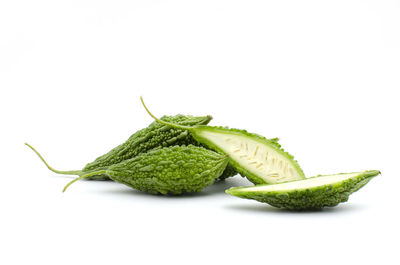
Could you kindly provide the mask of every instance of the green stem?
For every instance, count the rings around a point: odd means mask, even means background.
[[[64,187],[63,192],[65,192],[67,188],[75,182],[82,179],[95,175],[104,174],[106,173],[106,170],[101,170],[103,171],[98,171],[86,174],[87,175],[83,175],[79,177],[78,177],[71,181]]]
[[[39,157],[47,167],[50,170],[54,172],[59,174],[74,175],[80,175],[81,171],[80,170],[68,171],[63,171],[57,170],[50,166],[45,160],[42,156],[37,150],[27,143],[24,144],[26,145],[34,151]]]
[[[158,122],[165,125],[181,129],[186,130],[187,130],[191,131],[193,127],[185,126],[168,122],[161,120],[153,115],[146,106],[144,102],[142,97],[140,97],[142,104],[149,115]]]

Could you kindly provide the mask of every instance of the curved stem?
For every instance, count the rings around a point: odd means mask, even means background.
[[[106,170],[101,170],[103,171],[98,171],[94,172],[78,177],[71,181],[64,187],[63,192],[65,192],[67,188],[75,182],[82,179],[95,175],[104,174],[106,173]]]
[[[74,175],[78,175],[82,172],[80,170],[70,171],[63,171],[57,170],[50,166],[45,160],[42,156],[37,150],[27,143],[24,144],[26,145],[34,151],[39,157],[42,161],[47,167],[50,170],[54,172],[59,174]]]
[[[161,120],[153,115],[146,106],[144,102],[142,97],[140,97],[142,104],[149,115],[158,122],[165,125],[181,129],[185,130],[189,130],[189,132],[192,128],[193,127],[185,126],[168,122]]]

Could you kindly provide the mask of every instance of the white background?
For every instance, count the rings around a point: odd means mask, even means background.
[[[399,142],[400,34],[400,2],[396,0],[278,1],[167,0],[119,1],[4,1],[0,1],[0,90],[1,135],[0,236],[0,264],[319,264],[399,264],[398,247],[399,237]],[[294,213],[275,209],[268,205],[227,195],[223,191],[232,186],[251,185],[240,175],[210,187],[198,194],[179,197],[154,196],[135,191],[117,183],[81,181],[76,183],[63,195],[60,190],[72,177],[56,175],[48,170],[24,144],[25,140],[37,148],[53,166],[61,170],[78,169],[123,141],[137,130],[147,126],[152,120],[138,103],[141,94],[155,115],[172,114],[213,115],[212,124],[241,128],[270,137],[280,137],[283,147],[296,156],[307,176],[377,169],[383,173],[350,198],[349,202],[320,212]]]

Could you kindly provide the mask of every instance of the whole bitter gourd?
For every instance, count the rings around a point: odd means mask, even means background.
[[[49,166],[38,152],[31,146],[27,144],[42,160],[51,171],[60,174],[77,175],[82,176],[97,171],[105,170],[111,165],[117,164],[125,160],[129,159],[153,149],[177,145],[199,145],[186,130],[177,129],[154,121],[147,127],[136,132],[127,140],[107,153],[99,157],[92,162],[88,163],[82,170],[66,171],[57,170]],[[174,116],[163,116],[161,119],[167,122],[171,122],[179,124],[183,126],[190,126],[204,124],[208,124],[212,117],[210,116],[189,116],[179,114]],[[86,179],[105,180],[110,179],[105,174],[96,174]]]
[[[369,171],[350,173],[344,173],[332,175],[322,175],[301,180],[277,184],[265,185],[258,185],[247,187],[236,187],[225,190],[228,194],[242,198],[255,200],[267,203],[275,207],[293,210],[312,210],[335,206],[342,202],[346,202],[351,194],[365,185],[374,177],[381,173],[376,170],[369,170]]]
[[[188,192],[199,192],[207,186],[213,184],[216,179],[222,174],[228,162],[228,157],[198,146],[188,145],[190,146],[176,146],[168,147],[152,150],[146,153],[142,153],[130,159],[121,162],[121,163],[110,166],[105,170],[94,172],[88,174],[77,178],[67,185],[64,190],[75,181],[88,177],[92,174],[103,174],[115,181],[121,183],[138,190],[154,194],[166,194],[177,195]]]

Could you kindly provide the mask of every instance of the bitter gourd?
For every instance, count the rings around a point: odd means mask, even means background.
[[[225,180],[227,178],[237,175],[238,173],[234,167],[228,164],[221,176],[217,179],[221,180]]]
[[[147,108],[141,98],[142,103],[149,114],[157,121],[163,124],[180,129],[189,131],[195,140],[204,145],[220,153],[226,154],[230,157],[229,164],[235,168],[241,175],[246,177],[255,184],[271,184],[289,181],[299,180],[305,178],[304,174],[297,162],[291,155],[283,150],[279,143],[256,134],[250,133],[244,130],[232,129],[224,127],[214,127],[202,125],[189,126],[185,126],[161,120],[155,117]]]
[[[115,181],[126,185],[138,190],[154,194],[167,194],[176,195],[188,192],[198,192],[215,181],[223,172],[228,162],[228,157],[207,149],[200,147],[191,145],[187,146],[176,146],[168,147],[152,150],[146,153],[142,153],[130,159],[121,162],[121,163],[110,166],[105,170],[94,172],[88,174],[77,178],[67,185],[64,190],[75,181],[88,177],[92,174],[103,174]]]
[[[122,161],[126,160],[153,149],[176,145],[196,145],[197,143],[186,130],[177,129],[167,125],[161,124],[157,122],[153,122],[148,127],[138,131],[128,138],[129,139],[122,144],[114,148],[107,153],[99,157],[95,160],[87,164],[82,170],[66,171],[57,170],[49,166],[38,152],[31,146],[27,144],[42,160],[51,171],[61,174],[76,175],[82,176],[95,171],[99,171],[107,169],[110,165],[117,164]],[[163,121],[176,123],[183,126],[190,126],[203,124],[207,124],[213,118],[210,116],[188,116],[179,114],[174,116],[164,116],[161,118]],[[87,178],[88,179],[104,180],[109,179],[105,174],[97,174]]]
[[[380,172],[375,170],[361,172],[337,174],[335,175],[322,175],[301,180],[277,184],[267,185],[258,185],[250,187],[236,187],[225,190],[228,194],[242,198],[255,200],[266,203],[279,208],[285,208],[291,210],[309,210],[320,209],[327,206],[330,207],[335,206],[342,202],[346,202],[351,194],[367,184],[373,177],[377,176]]]
[[[237,175],[238,173],[234,167],[228,164],[225,170],[221,176],[220,175],[219,180],[225,180],[227,178]],[[280,139],[278,138],[270,138],[272,139],[267,139],[270,140],[272,142],[274,142],[279,145],[278,140]],[[206,145],[205,147],[207,148]]]

